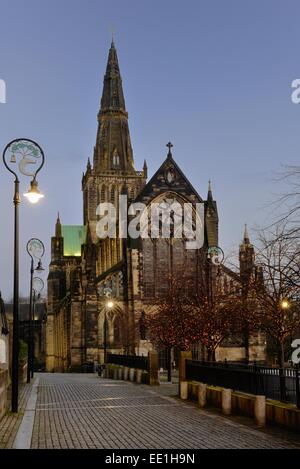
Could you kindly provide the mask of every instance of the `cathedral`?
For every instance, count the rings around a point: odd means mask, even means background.
[[[218,246],[218,213],[210,183],[206,199],[202,198],[188,180],[174,159],[170,142],[164,160],[154,175],[148,180],[146,160],[141,170],[136,170],[134,160],[121,77],[116,48],[113,41],[109,52],[98,119],[98,128],[93,158],[88,160],[85,172],[82,177],[83,209],[83,225],[63,225],[58,215],[55,227],[55,233],[51,240],[51,257],[48,280],[48,306],[46,340],[46,370],[51,371],[80,371],[85,363],[103,362],[106,352],[145,355],[152,347],[141,324],[145,316],[155,309],[157,298],[163,297],[168,287],[168,276],[184,273],[192,279],[200,278],[205,268],[205,259],[208,249]],[[134,239],[128,235],[121,237],[118,223],[115,237],[100,238],[97,233],[97,225],[99,218],[98,205],[108,202],[113,205],[118,213],[120,197],[126,195],[129,203],[144,204],[149,212],[153,203],[202,204],[204,208],[203,223],[204,243],[198,249],[187,249],[185,238],[142,237]],[[219,271],[223,282],[231,288],[240,288],[244,277],[252,274],[255,268],[253,248],[246,229],[240,249],[240,274],[236,273],[222,265]],[[258,333],[247,341],[247,352],[243,343],[224,343],[217,351],[217,359],[241,360],[248,354],[250,360],[264,360],[265,347],[263,338]]]

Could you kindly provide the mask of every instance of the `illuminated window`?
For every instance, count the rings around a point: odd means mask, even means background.
[[[113,155],[113,166],[119,166],[120,162],[120,158],[118,154],[114,154],[116,155]]]

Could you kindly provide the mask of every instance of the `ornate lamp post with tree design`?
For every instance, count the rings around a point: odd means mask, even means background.
[[[38,277],[33,277],[32,284],[33,299],[32,304],[32,318],[33,324],[34,326],[35,316],[35,307],[37,299],[39,299],[41,295],[41,293],[44,288],[44,283],[42,279]],[[33,331],[31,339],[31,378],[33,378],[34,372],[34,350],[35,346],[34,339],[34,328],[33,326]]]
[[[32,140],[22,138],[14,140],[7,144],[3,152],[3,162],[8,171],[14,175],[14,196],[13,200],[14,206],[14,276],[13,299],[13,334],[12,357],[12,412],[18,412],[18,372],[19,350],[19,206],[21,201],[19,189],[20,182],[17,172],[32,178],[29,191],[23,195],[32,203],[36,203],[39,199],[43,197],[38,188],[37,175],[43,166],[44,162],[44,153],[40,146]],[[30,171],[30,167],[35,170]]]
[[[45,251],[44,244],[38,238],[33,238],[28,241],[26,249],[28,253],[31,258],[30,279],[30,291],[29,312],[28,345],[28,356],[27,379],[27,383],[30,383],[30,379],[33,375],[34,366],[33,341],[33,332],[32,330],[34,318],[33,313],[33,278],[34,270],[39,271],[39,272],[44,270],[42,266],[41,259],[43,256]],[[34,259],[38,260],[37,268],[34,268]]]

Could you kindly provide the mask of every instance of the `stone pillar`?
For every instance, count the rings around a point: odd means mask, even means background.
[[[192,359],[192,352],[188,351],[182,351],[180,352],[179,369],[179,382],[184,381],[186,381],[186,360],[188,359]]]
[[[134,368],[130,368],[129,373],[129,378],[131,382],[134,382],[135,378],[135,370]]]
[[[186,381],[181,381],[180,384],[180,398],[184,400],[188,399],[188,382]]]
[[[142,371],[141,369],[137,369],[136,372],[136,382],[139,384],[141,384],[142,376]]]
[[[228,415],[232,414],[231,413],[231,398],[232,390],[230,389],[222,389],[222,410],[223,414]]]
[[[206,405],[206,397],[207,385],[204,383],[199,383],[198,390],[198,401],[199,407],[204,408]]]
[[[124,369],[124,378],[122,378],[126,381],[128,380],[129,374],[129,367],[125,366]]]
[[[118,370],[119,369],[115,368],[113,370],[113,378],[114,380],[118,379]]]
[[[264,427],[266,424],[266,397],[262,395],[256,395],[255,397],[254,410],[255,421],[256,425],[260,427]]]
[[[118,379],[121,380],[123,379],[123,367],[120,367],[118,370]]]
[[[158,375],[158,354],[156,351],[152,351],[148,353],[149,373],[149,384],[152,385],[157,385],[159,384]]]

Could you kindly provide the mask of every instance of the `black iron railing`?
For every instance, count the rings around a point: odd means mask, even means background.
[[[131,368],[135,368],[144,370],[148,370],[148,357],[144,356],[125,355],[117,354],[109,354],[111,353],[107,354],[107,363],[115,364],[120,365],[126,366]]]
[[[187,380],[193,380],[242,392],[258,395],[264,395],[269,398],[282,401],[296,404],[300,409],[300,372],[298,368],[284,368],[286,369],[264,367],[255,365],[231,364],[224,362],[205,362],[193,360],[186,360],[186,376]]]

